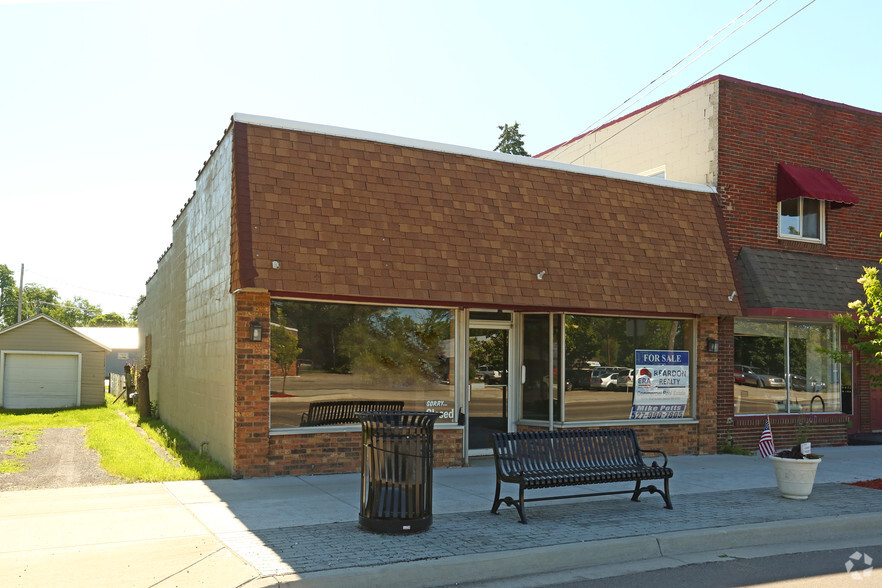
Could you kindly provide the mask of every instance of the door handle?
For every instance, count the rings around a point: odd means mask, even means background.
[[[521,384],[524,384],[526,381],[526,366],[522,365],[521,368]]]

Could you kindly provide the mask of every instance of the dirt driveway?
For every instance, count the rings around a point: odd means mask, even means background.
[[[100,457],[97,451],[87,448],[86,443],[85,428],[46,428],[36,440],[37,448],[24,458],[25,469],[19,472],[7,473],[0,473],[0,491],[25,490],[43,488],[55,488],[123,483],[122,479],[109,474],[99,466]],[[0,436],[0,453],[6,450],[11,442],[8,437]],[[0,454],[0,460],[10,458]]]

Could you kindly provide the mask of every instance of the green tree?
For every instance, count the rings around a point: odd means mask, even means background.
[[[523,140],[524,134],[519,133],[519,123],[515,122],[511,127],[507,124],[497,127],[502,131],[499,137],[499,142],[493,150],[515,155],[530,156],[524,148],[524,144]]]
[[[475,375],[471,372],[479,366],[487,366],[492,370],[506,370],[508,366],[505,361],[507,352],[508,335],[494,329],[488,336],[479,335],[470,337],[470,379]]]
[[[79,327],[90,326],[91,321],[102,314],[102,310],[100,306],[93,305],[86,299],[75,295],[72,299],[59,303],[49,304],[43,312],[52,318],[70,327]]]
[[[341,351],[351,358],[351,373],[365,377],[374,383],[395,388],[404,388],[428,382],[441,381],[447,368],[444,360],[446,356],[443,344],[445,338],[449,338],[449,316],[446,311],[433,311],[426,314],[405,314],[399,308],[375,312],[370,316],[350,323],[341,335],[340,345]]]
[[[304,351],[304,356],[312,361],[316,369],[325,370],[335,373],[349,373],[351,358],[340,346],[341,335],[351,323],[366,320],[374,313],[385,311],[384,307],[376,307],[276,300],[272,303],[274,321],[298,329],[299,342]]]
[[[128,326],[128,323],[124,317],[114,312],[103,314],[101,314],[92,318],[89,322],[87,326],[92,327],[124,327]]]
[[[566,356],[569,368],[574,368],[577,364],[596,359],[601,346],[599,337],[594,325],[594,317],[582,315],[568,315],[566,317]]]
[[[850,335],[848,340],[860,353],[863,360],[872,366],[882,367],[882,285],[880,281],[878,267],[864,267],[864,275],[857,280],[862,286],[866,300],[856,300],[848,304],[853,314],[842,314],[834,317],[841,329]],[[848,353],[840,351],[826,350],[839,362],[849,361]],[[869,376],[875,383],[882,383],[882,371],[876,369],[874,374]]]
[[[138,323],[138,309],[141,303],[145,300],[146,296],[142,294],[139,298],[137,303],[131,308],[130,313],[128,317],[128,326],[136,327]]]
[[[283,370],[283,382],[282,393],[285,393],[287,376],[291,367],[303,351],[299,344],[298,337],[293,330],[287,328],[283,325],[272,324],[271,327],[271,358]]]
[[[17,319],[18,291],[16,284],[14,272],[5,265],[0,263],[0,328],[14,324]]]
[[[60,303],[57,290],[42,286],[38,284],[31,283],[24,286],[22,294],[22,319],[29,318],[41,313],[47,314]]]

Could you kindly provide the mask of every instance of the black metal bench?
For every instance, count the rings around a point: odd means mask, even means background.
[[[366,411],[402,411],[404,407],[404,401],[343,400],[334,401],[318,401],[309,403],[308,412],[302,414],[300,426],[315,426],[360,423],[355,412]]]
[[[672,509],[669,493],[669,480],[674,473],[667,465],[667,456],[661,450],[640,450],[636,435],[633,429],[563,429],[552,431],[540,431],[491,434],[491,439],[496,469],[496,492],[491,512],[496,514],[501,503],[516,507],[520,516],[520,522],[525,523],[524,502],[616,494],[632,494],[632,500],[637,501],[642,492],[659,493],[664,498],[667,509]],[[632,490],[524,499],[524,490],[533,489],[615,482],[636,482],[636,487]],[[501,482],[519,484],[519,500],[510,497],[500,498]],[[665,458],[660,466],[654,461],[648,466],[643,459],[643,454],[657,454]],[[664,491],[653,485],[642,487],[642,482],[647,480],[664,480]]]

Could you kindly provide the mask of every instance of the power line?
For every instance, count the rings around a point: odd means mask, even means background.
[[[807,8],[817,0],[811,0],[795,12],[767,31],[759,37],[713,68],[700,77],[695,81],[701,80],[715,70],[721,67],[726,63],[757,42],[775,30],[782,25]]]
[[[618,105],[597,119],[586,128],[583,132],[587,132],[612,115],[623,108],[636,97],[656,83],[722,32],[727,29],[759,5],[764,0],[758,0],[738,16],[732,20],[723,27],[719,29],[704,41],[658,76],[623,101]],[[722,39],[689,63],[687,67],[699,59],[728,38],[763,12],[775,4],[779,0],[774,1]],[[657,87],[659,87],[674,77],[686,68],[684,67],[664,82]]]
[[[738,55],[778,28],[814,3],[817,0],[810,0],[810,1],[790,15],[755,39],[709,70],[689,85],[693,85],[704,79],[713,72]],[[602,141],[586,150],[584,154],[588,154],[623,132],[659,108],[676,95],[671,95],[645,111]],[[575,145],[575,140],[569,144],[565,145],[560,154],[562,154]],[[760,14],[759,13],[746,22],[748,22]],[[680,73],[681,69],[676,73]]]
[[[118,297],[118,298],[133,299],[137,300],[140,295],[129,295],[110,292],[90,288],[56,279],[32,270],[28,270],[28,273],[51,281],[54,283],[58,283],[68,287],[95,293],[96,294],[100,294]]]

